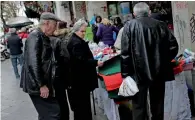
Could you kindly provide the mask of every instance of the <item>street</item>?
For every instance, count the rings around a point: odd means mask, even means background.
[[[22,91],[23,90],[19,88],[19,80],[16,80],[15,77],[13,70],[12,69],[11,62],[9,59],[1,63],[1,104],[1,120],[36,120],[38,119],[37,115],[38,116],[36,111],[28,95]],[[96,109],[97,115],[93,117],[94,119],[95,120],[107,120],[107,119],[103,114],[102,110],[101,110],[96,107]],[[70,118],[72,118],[69,120],[73,120],[73,113],[71,112]],[[18,67],[20,67],[19,65]]]

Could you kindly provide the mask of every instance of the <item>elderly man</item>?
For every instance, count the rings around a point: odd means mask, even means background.
[[[125,26],[123,32],[121,44],[121,65],[122,77],[125,78],[128,76],[132,77],[138,85],[139,91],[132,99],[133,109],[133,120],[145,120],[147,116],[147,95],[149,90],[150,104],[152,116],[152,120],[163,120],[164,112],[164,99],[165,85],[165,81],[170,81],[174,79],[173,69],[171,65],[171,60],[175,58],[177,54],[178,50],[178,46],[177,42],[175,38],[168,29],[165,23],[151,18],[149,17],[150,13],[149,7],[145,2],[140,2],[133,7],[134,14],[136,18],[128,22]]]
[[[30,33],[27,39],[25,47],[24,59],[24,63],[22,71],[21,80],[21,86],[23,89],[23,91],[29,94],[32,101],[37,111],[39,116],[39,120],[60,120],[60,109],[57,98],[56,97],[56,92],[54,88],[54,84],[55,70],[56,67],[54,54],[49,37],[53,35],[53,33],[56,29],[57,21],[60,21],[59,20],[55,15],[51,13],[46,12],[41,15],[40,19],[39,28]]]
[[[9,33],[10,31],[10,35],[7,40],[8,40],[7,42],[7,46],[10,50],[11,58],[12,65],[14,69],[14,72],[17,80],[18,79],[20,78],[20,74],[18,73],[18,69],[17,64],[18,66],[18,62],[19,60],[19,64],[22,65],[23,61],[23,57],[22,53],[23,53],[22,49],[23,45],[22,41],[16,33],[16,29],[14,28],[10,28]]]

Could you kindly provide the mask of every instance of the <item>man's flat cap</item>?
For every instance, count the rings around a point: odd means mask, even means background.
[[[48,12],[43,12],[40,17],[40,20],[48,20],[61,21],[55,14]]]

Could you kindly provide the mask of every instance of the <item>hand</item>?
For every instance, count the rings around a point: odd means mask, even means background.
[[[98,61],[98,67],[102,67],[104,63],[102,61]]]
[[[46,85],[45,85],[41,87],[40,90],[40,96],[43,98],[48,98],[49,94],[49,90]]]

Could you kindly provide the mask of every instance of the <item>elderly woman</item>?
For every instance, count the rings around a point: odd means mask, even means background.
[[[96,66],[102,66],[103,64],[102,62],[95,60],[94,59],[92,54],[89,48],[88,43],[84,41],[84,38],[86,30],[87,24],[85,20],[80,19],[80,20],[75,23],[72,30],[72,35],[67,46],[67,48],[69,52],[71,64],[71,90],[69,90],[69,96],[71,107],[71,108],[74,112],[74,119],[77,120],[92,120],[91,104],[90,99],[90,92],[94,90],[97,86],[97,77]],[[77,97],[82,95],[82,98]]]
[[[113,32],[116,32],[118,34],[119,31],[120,30],[115,27],[111,25],[110,21],[106,18],[105,17],[102,21],[102,24],[99,25],[98,30],[96,36],[97,34],[97,36],[100,40],[101,41],[105,44],[109,46],[113,46],[115,42],[115,40],[113,38]]]

